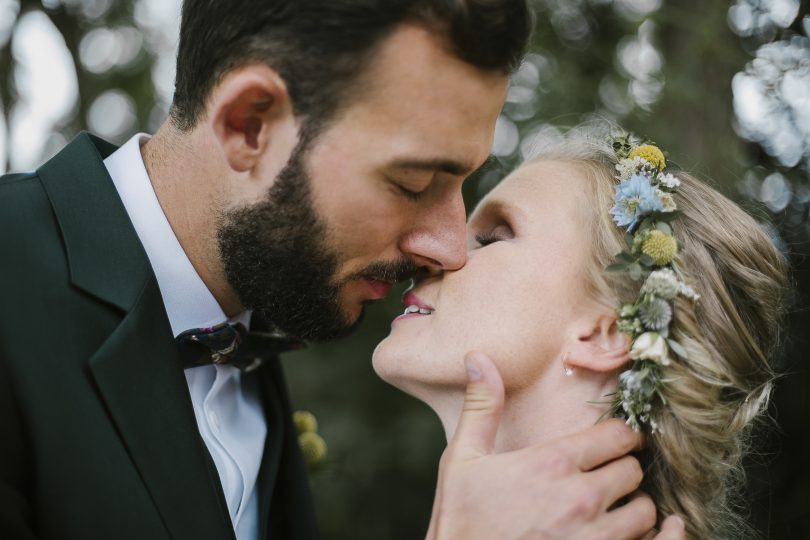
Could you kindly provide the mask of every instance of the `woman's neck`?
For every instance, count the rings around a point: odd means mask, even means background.
[[[533,384],[519,389],[507,389],[495,446],[496,453],[521,449],[580,431],[596,423],[607,408],[606,402],[609,398],[605,397],[615,389],[615,377],[606,384],[604,374],[575,373],[570,377],[565,377],[560,368],[560,374],[548,373]],[[448,441],[453,437],[462,408],[464,396],[463,389],[449,391],[445,390],[426,400],[442,421]]]

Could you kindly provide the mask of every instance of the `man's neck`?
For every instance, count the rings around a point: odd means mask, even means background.
[[[193,267],[228,317],[232,317],[244,310],[235,293],[228,283],[218,255],[216,234],[217,218],[223,206],[223,187],[217,183],[217,178],[224,178],[224,171],[220,174],[221,163],[212,162],[211,156],[216,156],[217,152],[203,136],[193,130],[182,134],[166,121],[148,142],[141,147],[141,153],[147,173],[161,207],[172,229]]]

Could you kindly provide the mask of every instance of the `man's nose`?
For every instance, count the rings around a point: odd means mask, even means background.
[[[418,265],[434,271],[443,270],[457,270],[465,264],[467,259],[466,240],[466,215],[463,199],[459,189],[433,201],[431,205],[418,212],[418,218],[412,230],[402,239],[401,250]]]

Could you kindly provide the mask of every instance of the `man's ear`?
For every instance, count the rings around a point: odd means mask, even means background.
[[[212,93],[208,104],[209,122],[231,168],[239,172],[249,171],[255,167],[275,135],[289,135],[288,130],[283,130],[294,119],[286,86],[280,76],[268,66],[259,64],[250,64],[228,72]]]
[[[604,373],[617,370],[630,360],[628,355],[630,343],[630,337],[618,329],[616,316],[610,312],[598,316],[595,320],[591,318],[580,326],[573,342],[569,346],[568,355],[564,362],[568,366]]]

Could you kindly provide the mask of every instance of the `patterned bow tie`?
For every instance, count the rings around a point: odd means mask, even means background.
[[[213,327],[188,330],[177,336],[176,341],[180,349],[184,369],[211,364],[222,365],[232,365],[244,372],[249,372],[257,368],[266,360],[274,357],[283,352],[303,348],[303,343],[276,330],[264,329],[250,332],[241,324],[232,325],[226,322]],[[262,326],[260,322],[257,326]]]

